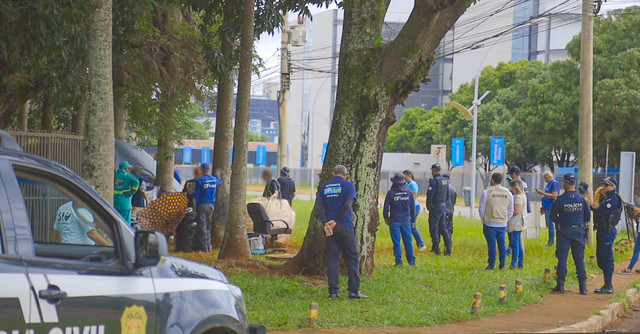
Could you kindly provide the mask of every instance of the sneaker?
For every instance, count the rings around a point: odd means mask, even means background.
[[[400,267],[404,264],[400,263],[396,263],[395,262],[394,267]]]
[[[348,297],[351,299],[369,299],[369,296],[362,294],[359,290],[356,294],[356,292],[350,292]]]
[[[552,247],[555,245],[552,243],[548,243],[544,246],[547,247]]]
[[[493,266],[488,266],[483,270],[493,270],[496,268]]]
[[[338,293],[331,293],[328,298],[331,299],[338,299],[340,297]]]
[[[422,246],[417,249],[420,251],[424,251],[428,248],[426,246]]]
[[[617,272],[618,274],[627,275],[632,274],[632,271],[629,269],[623,269],[625,270],[621,270]]]
[[[614,292],[613,288],[610,286],[606,286],[606,285],[601,288],[598,288],[594,290],[594,293],[599,294],[613,294]]]

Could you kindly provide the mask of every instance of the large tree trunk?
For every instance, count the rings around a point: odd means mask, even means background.
[[[115,139],[126,140],[127,138],[127,133],[126,129],[127,125],[127,119],[128,115],[127,111],[124,106],[124,97],[120,95],[118,103],[116,103],[116,107],[114,110],[115,115],[114,116]]]
[[[213,173],[221,178],[222,183],[217,190],[217,197],[214,210],[212,224],[212,241],[215,248],[220,248],[224,239],[224,235],[228,221],[231,175],[231,154],[233,143],[233,98],[234,76],[232,71],[225,71],[219,75],[218,84],[217,107],[213,164]],[[224,60],[230,65],[233,63],[232,58],[233,46],[231,37],[224,33],[221,36],[221,53]],[[224,25],[233,25],[233,18],[231,4],[227,4],[224,9]]]
[[[158,136],[158,150],[156,158],[157,162],[157,169],[156,174],[157,178],[156,182],[163,190],[171,192],[174,190],[174,178],[173,174],[174,166],[174,155],[175,149],[173,140],[171,138],[171,133],[169,129],[159,131]],[[167,106],[161,106],[160,114],[162,115]]]
[[[234,135],[234,160],[232,166],[231,185],[229,211],[229,220],[219,257],[221,259],[250,259],[250,253],[246,231],[245,217],[246,213],[246,183],[248,156],[248,134],[252,65],[254,34],[254,12],[255,0],[243,0],[240,48],[240,54],[236,116]]]
[[[97,191],[108,201],[113,202],[114,147],[113,108],[112,71],[112,0],[91,0],[90,20],[87,65],[89,70],[88,95],[88,102],[82,171],[85,178],[93,182]]]
[[[74,107],[72,115],[72,134],[79,136],[84,136],[85,132],[86,112],[86,105],[82,104],[78,104],[80,105]]]
[[[416,0],[413,10],[407,22],[396,39],[388,44],[381,44],[381,34],[383,22],[390,0],[378,1],[368,1],[346,0],[344,4],[345,12],[340,57],[337,99],[327,153],[320,179],[320,185],[330,178],[333,167],[338,164],[346,165],[350,172],[349,179],[355,183],[358,195],[353,208],[355,229],[360,255],[361,272],[370,274],[374,267],[375,234],[379,225],[378,199],[380,176],[380,169],[388,128],[395,120],[394,108],[424,81],[433,62],[433,52],[446,33],[468,6],[470,0]],[[321,223],[314,213],[311,217],[301,252],[285,266],[292,272],[315,275],[324,273],[326,267],[324,250],[325,240]]]

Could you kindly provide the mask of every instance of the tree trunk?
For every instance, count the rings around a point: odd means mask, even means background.
[[[170,192],[174,192],[174,178],[173,174],[174,168],[174,151],[175,153],[174,143],[170,136],[170,130],[166,131],[159,131],[158,136],[158,144],[157,148],[158,150],[156,158],[157,161],[156,182],[163,190]],[[160,114],[162,115],[163,111],[161,109]]]
[[[243,0],[240,48],[240,54],[236,116],[234,135],[234,142],[235,154],[232,166],[231,185],[229,209],[229,221],[219,256],[220,259],[250,259],[250,253],[246,230],[246,183],[248,156],[248,133],[250,100],[254,33],[255,0]]]
[[[43,97],[42,104],[41,131],[49,133],[53,132],[53,121],[54,115],[53,110],[53,106],[50,99],[49,93],[45,93]]]
[[[25,133],[28,129],[28,116],[30,104],[30,100],[28,100],[24,102],[23,107],[20,114],[20,130],[24,131]]]
[[[127,138],[127,132],[126,130],[128,113],[124,106],[124,97],[120,96],[115,106],[114,113],[115,113],[114,118],[115,139],[126,140]]]
[[[212,224],[212,241],[215,248],[220,248],[224,239],[224,235],[228,222],[231,175],[231,154],[233,142],[233,96],[234,80],[233,72],[229,70],[220,74],[218,79],[217,112],[214,147],[213,168],[213,173],[221,178],[222,183],[217,190],[217,197],[214,210]],[[232,41],[228,35],[223,33],[221,36],[221,53],[224,60],[229,65],[233,65],[232,56],[233,48]],[[224,9],[224,24],[229,25],[233,24],[233,19],[231,4],[227,4]],[[228,66],[229,69],[234,66]]]
[[[468,6],[469,0],[446,1],[416,0],[409,19],[395,40],[387,44],[381,42],[382,25],[390,0],[378,1],[344,1],[344,23],[340,55],[338,88],[336,105],[326,157],[320,178],[319,186],[331,177],[333,166],[343,164],[350,170],[349,180],[355,183],[358,199],[354,202],[353,211],[357,242],[359,247],[361,271],[369,275],[374,269],[375,234],[379,225],[378,199],[381,162],[389,126],[395,122],[394,108],[424,81],[434,60],[433,52],[446,33]],[[325,239],[321,223],[313,212],[301,250],[298,255],[284,266],[291,272],[313,275],[324,274],[326,268],[324,251]]]
[[[112,73],[112,0],[90,0],[91,5],[87,65],[89,70],[88,93],[88,101],[82,170],[85,178],[93,182],[97,191],[108,201],[113,202],[114,147],[113,108]]]
[[[81,104],[73,108],[72,121],[72,134],[79,136],[84,136],[85,132],[86,112],[86,105]]]

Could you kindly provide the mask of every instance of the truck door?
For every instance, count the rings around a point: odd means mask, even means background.
[[[33,253],[21,254],[38,304],[42,322],[30,325],[35,332],[60,333],[155,333],[156,319],[155,291],[149,269],[136,269],[125,265],[122,238],[133,236],[122,232],[118,219],[88,193],[68,179],[44,170],[13,163],[14,174],[13,181],[18,189],[15,194],[23,199],[11,202],[13,212],[25,211],[28,218],[33,246]]]

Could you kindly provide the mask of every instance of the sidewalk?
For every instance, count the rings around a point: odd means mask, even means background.
[[[544,296],[540,303],[529,305],[510,313],[504,313],[478,319],[443,325],[427,327],[403,328],[369,328],[300,330],[295,333],[365,333],[369,334],[392,333],[482,333],[493,332],[539,332],[570,325],[586,320],[596,312],[611,304],[611,295],[599,295],[592,293],[595,288],[602,286],[603,282],[602,274],[588,281],[589,294],[585,296],[579,295],[577,286],[569,288],[565,294],[556,294],[550,293]],[[624,275],[614,274],[613,282],[616,293],[626,291],[627,287],[635,281],[640,279],[640,274]],[[627,259],[616,266],[616,271],[623,269],[628,263]]]

